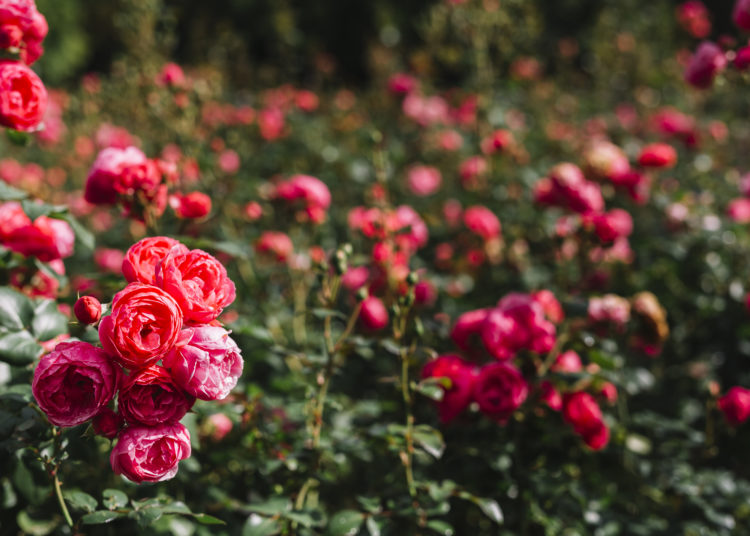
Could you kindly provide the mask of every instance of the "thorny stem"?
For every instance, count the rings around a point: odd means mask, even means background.
[[[55,492],[62,511],[64,517],[67,523],[72,528],[74,524],[71,517],[62,494],[61,485],[57,473],[57,469],[58,465],[55,470],[53,479]]]
[[[61,447],[60,440],[62,432],[58,428],[54,427],[52,429],[54,445],[54,459],[48,463],[53,466],[51,471],[55,493],[57,497],[61,510],[66,521],[70,528],[74,526],[71,516],[68,510],[62,493],[61,484],[58,475],[60,465],[59,456]]]
[[[405,432],[406,448],[402,460],[405,467],[406,477],[409,493],[412,497],[416,497],[416,488],[413,475],[413,457],[414,447],[413,443],[414,417],[412,411],[412,399],[409,387],[409,356],[413,350],[413,346],[409,350],[402,348],[400,353],[402,364],[401,382],[402,394],[406,411],[406,434]]]

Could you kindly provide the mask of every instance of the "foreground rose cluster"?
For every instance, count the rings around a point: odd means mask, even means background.
[[[122,271],[129,284],[114,296],[109,314],[101,319],[98,329],[101,348],[79,341],[62,343],[41,359],[34,373],[32,390],[37,402],[52,424],[65,427],[74,426],[90,421],[98,434],[117,440],[110,457],[113,471],[135,482],[154,482],[173,478],[179,462],[191,454],[189,431],[179,422],[197,400],[217,400],[226,398],[242,373],[243,363],[239,348],[216,318],[235,300],[235,288],[221,263],[206,252],[190,249],[168,236],[142,239],[129,249],[122,264]],[[94,323],[99,319],[100,309],[95,299],[85,296],[76,304],[75,313],[82,322]]]

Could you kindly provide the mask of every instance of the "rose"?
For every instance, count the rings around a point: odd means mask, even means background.
[[[120,474],[134,482],[156,482],[171,479],[176,475],[179,461],[187,458],[191,455],[190,435],[186,427],[179,423],[174,423],[151,427],[129,427],[120,433],[118,440],[111,452],[110,463],[115,474]]]
[[[31,224],[31,220],[25,213],[20,203],[13,201],[0,204],[0,243],[5,243],[8,238],[16,229],[24,227]]]
[[[39,406],[44,412],[52,424],[67,427],[79,425],[97,415],[112,399],[116,391],[121,372],[104,351],[88,343],[78,341],[59,343],[52,352],[42,357],[34,372],[32,384],[32,392]]]
[[[556,328],[545,316],[543,307],[530,294],[512,293],[500,300],[497,307],[489,311],[481,329],[481,335],[485,348],[495,357],[502,360],[512,358],[520,349],[527,349],[539,353],[544,353],[550,351],[554,345],[556,338]]]
[[[101,412],[94,417],[92,424],[95,433],[109,439],[114,439],[118,434],[124,423],[123,418],[108,407],[104,407]]]
[[[164,366],[169,369],[176,383],[189,394],[203,400],[217,400],[225,398],[236,385],[243,369],[243,362],[239,348],[229,336],[229,332],[220,327],[211,326],[187,327],[181,332],[177,344],[163,359]]]
[[[154,426],[177,422],[184,416],[194,403],[194,398],[181,390],[166,369],[157,365],[153,365],[132,375],[125,381],[118,394],[118,409],[123,418],[130,424],[137,425]]]
[[[5,245],[11,250],[28,257],[35,257],[44,262],[48,262],[70,256],[73,252],[75,237],[71,227],[67,222],[45,216],[39,216],[34,222],[14,229],[6,236]]]
[[[550,371],[558,373],[569,374],[573,374],[581,372],[584,369],[579,354],[571,349],[558,355],[550,368]]]
[[[596,401],[592,395],[582,391],[564,395],[563,402],[563,417],[565,421],[571,424],[577,434],[579,434],[587,445],[594,450],[598,450],[604,447],[608,443],[609,437],[609,431],[603,420],[601,411]]]
[[[255,249],[258,253],[265,254],[272,254],[277,262],[285,262],[291,255],[293,251],[293,244],[289,236],[282,232],[278,231],[264,231],[255,244]]]
[[[481,411],[491,418],[504,424],[526,399],[528,392],[528,385],[517,369],[507,364],[498,362],[483,366],[480,370],[474,385],[474,399],[478,404]]]
[[[389,319],[388,311],[382,301],[378,298],[374,296],[369,296],[362,301],[359,316],[359,320],[367,330],[378,331],[384,328],[388,325]]]
[[[156,267],[155,276],[155,284],[170,294],[178,302],[186,320],[199,323],[208,323],[217,318],[224,308],[235,300],[235,287],[222,264],[210,254],[197,249],[185,252],[173,247]]]
[[[85,325],[92,325],[99,321],[101,314],[101,303],[94,296],[81,296],[75,303],[73,308],[74,313],[79,322]]]
[[[750,1],[746,0],[737,0],[734,6],[732,14],[733,20],[737,27],[743,30],[750,30]]]
[[[158,263],[168,254],[171,249],[176,247],[178,252],[185,253],[189,251],[185,246],[175,239],[163,236],[144,238],[129,248],[122,263],[122,272],[128,282],[138,282],[150,284],[154,284],[155,280],[155,270]]]
[[[43,118],[47,105],[48,98],[47,91],[39,77],[28,67],[22,63],[8,60],[0,60],[0,125],[21,131],[32,131],[39,125]]]
[[[716,75],[726,67],[727,60],[723,52],[719,46],[709,41],[704,41],[698,47],[695,53],[688,63],[684,73],[684,77],[687,82],[697,88],[702,89],[706,89],[711,86]]]
[[[205,217],[210,213],[212,204],[209,196],[201,192],[196,191],[183,195],[176,195],[171,197],[170,204],[175,211],[176,216],[183,219],[199,219]]]
[[[615,208],[608,212],[588,216],[584,219],[590,219],[594,225],[594,229],[599,239],[604,243],[614,242],[617,238],[629,236],[632,232],[633,228],[633,221],[631,215],[623,209]]]
[[[718,400],[718,406],[724,415],[728,423],[732,426],[737,426],[747,420],[750,416],[750,390],[738,386],[734,386],[722,397]]]
[[[464,313],[458,318],[451,333],[451,338],[458,347],[467,352],[474,350],[481,347],[478,343],[482,327],[491,308],[474,310]]]
[[[499,220],[496,215],[487,208],[483,206],[473,206],[466,209],[463,215],[464,223],[469,230],[483,239],[483,240],[488,241],[499,236],[501,231],[501,225]]]
[[[157,362],[169,351],[178,339],[182,325],[182,313],[178,304],[172,297],[160,288],[140,283],[131,283],[115,295],[112,304],[112,313],[102,319],[99,328],[99,338],[104,349],[111,354],[120,364],[130,369],[143,369]]]
[[[0,49],[7,49],[11,48],[20,49],[21,60],[28,65],[34,63],[41,55],[43,51],[41,44],[48,32],[48,27],[45,17],[38,12],[33,0],[4,0],[0,5]]]
[[[441,385],[443,392],[442,400],[438,402],[438,409],[441,421],[445,424],[457,417],[472,402],[474,384],[477,374],[476,368],[469,362],[454,354],[440,356],[428,362],[422,370],[422,378],[446,378],[449,382],[449,386]]]
[[[89,172],[86,183],[84,197],[91,204],[115,204],[119,193],[116,185],[123,172],[127,167],[141,164],[147,160],[145,154],[139,149],[135,147],[128,147],[124,149],[113,147],[109,147],[100,151]]]
[[[638,164],[645,167],[668,168],[674,166],[677,160],[677,153],[673,147],[665,143],[654,143],[644,147],[641,152],[638,158]]]
[[[442,181],[442,176],[440,172],[436,167],[423,165],[415,165],[409,169],[407,176],[407,183],[409,188],[412,193],[418,196],[427,196],[433,194],[440,188]]]

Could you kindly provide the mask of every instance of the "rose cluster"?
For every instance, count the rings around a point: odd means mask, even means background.
[[[109,315],[101,319],[98,330],[102,349],[84,342],[62,343],[42,358],[34,374],[33,394],[53,425],[74,426],[93,419],[94,431],[111,439],[118,437],[110,458],[113,471],[135,482],[166,480],[176,475],[178,462],[190,455],[190,437],[188,431],[179,421],[190,409],[196,399],[215,400],[226,398],[244,369],[240,349],[216,319],[235,299],[235,287],[222,264],[206,252],[190,249],[168,236],[142,239],[129,249],[122,263],[122,271],[129,284],[114,296]],[[76,315],[82,322],[95,323],[100,317],[100,306],[94,298],[84,297],[75,306]],[[108,407],[116,396],[116,411]]]
[[[34,0],[0,0],[0,49],[17,55],[20,60],[8,59],[0,59],[0,125],[20,131],[34,131],[42,121],[47,107],[48,96],[45,86],[36,74],[28,67],[40,57],[43,51],[41,44],[49,30],[45,17],[37,11]]]

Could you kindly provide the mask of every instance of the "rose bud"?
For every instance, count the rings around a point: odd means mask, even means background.
[[[161,359],[174,345],[178,338],[183,324],[182,312],[177,302],[168,294],[160,288],[140,283],[131,283],[115,295],[112,304],[112,313],[102,319],[99,328],[99,337],[103,348],[113,356],[115,360],[128,369],[137,370],[148,367]]]
[[[74,305],[74,313],[79,322],[86,325],[92,325],[97,323],[101,316],[101,303],[94,296],[85,296],[78,298]]]
[[[8,60],[0,60],[0,125],[20,131],[32,131],[40,124],[44,116],[47,106],[48,97],[46,88],[37,75],[28,67],[22,63]]]
[[[117,389],[121,372],[105,351],[86,342],[60,342],[51,353],[42,356],[35,370],[32,385],[32,392],[39,406],[52,424],[65,427],[75,426],[92,418],[108,405]]]
[[[702,89],[706,89],[711,86],[715,77],[726,66],[727,60],[721,48],[712,42],[704,41],[699,46],[689,63],[684,73],[684,77],[687,82],[697,88]]]
[[[115,438],[124,424],[123,418],[108,407],[106,407],[96,415],[92,421],[94,432],[98,435],[105,437],[110,440]]]
[[[547,319],[554,324],[560,324],[565,318],[565,314],[560,303],[551,291],[545,289],[532,293],[532,299],[541,306]]]
[[[491,418],[496,420],[503,425],[526,399],[528,392],[528,387],[526,382],[519,372],[513,367],[504,363],[492,363],[481,368],[474,385],[474,399],[478,404],[481,411]]]
[[[191,453],[190,436],[186,427],[179,423],[161,425],[156,427],[128,427],[119,434],[118,440],[111,452],[110,463],[115,474],[121,474],[135,483],[164,481],[172,478],[176,475],[178,468],[178,462],[189,457]]]
[[[215,442],[219,442],[227,436],[231,431],[233,427],[233,421],[223,413],[216,413],[209,416],[203,428],[206,434]]]
[[[231,390],[235,387],[243,369],[243,362],[239,348],[229,336],[229,332],[220,327],[210,326],[186,327],[181,333],[179,339],[174,347],[164,358],[163,363],[170,371],[176,383],[190,395],[203,400],[218,400],[226,398]]]
[[[235,285],[228,276],[225,267],[215,258],[206,252],[196,249],[185,253],[173,248],[156,267],[155,284],[169,293],[178,302],[186,321],[205,323],[215,320],[227,306],[235,300]]]
[[[178,218],[187,219],[199,219],[205,217],[210,213],[212,205],[211,198],[207,195],[201,192],[196,191],[181,196],[177,195],[173,196],[171,204]]]
[[[750,417],[750,390],[739,386],[734,386],[722,397],[718,401],[718,406],[729,424],[734,427],[740,425]]]
[[[188,248],[175,239],[163,236],[145,238],[136,243],[129,248],[122,263],[122,271],[125,278],[128,282],[139,282],[149,284],[154,284],[155,278],[155,270],[158,263],[174,248],[181,253],[189,252]]]
[[[477,375],[477,371],[474,365],[455,354],[439,356],[425,364],[421,374],[421,378],[445,378],[450,382],[448,387],[441,385],[443,392],[443,399],[437,403],[441,422],[447,423],[454,419],[472,402],[474,381]]]
[[[674,166],[677,160],[677,153],[673,147],[665,143],[654,143],[643,148],[638,158],[638,164],[645,167],[668,168]]]
[[[362,301],[359,315],[359,319],[366,329],[373,331],[378,331],[386,327],[389,322],[389,315],[385,306],[381,300],[374,296],[370,296]]]
[[[732,14],[732,18],[736,26],[741,29],[746,31],[750,30],[750,1],[746,0],[737,0],[734,6]]]

